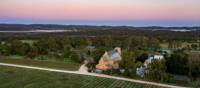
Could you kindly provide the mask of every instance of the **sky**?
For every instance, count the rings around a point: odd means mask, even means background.
[[[70,24],[77,25],[112,25],[125,26],[123,25],[132,26],[200,26],[200,0],[0,0],[0,23],[25,24],[61,24],[72,25]]]

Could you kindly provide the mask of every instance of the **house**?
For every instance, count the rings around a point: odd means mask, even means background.
[[[118,69],[119,67],[119,61],[123,60],[122,59],[121,54],[121,48],[118,47],[113,50],[108,52],[106,50],[105,52],[101,58],[100,59],[97,65],[96,64],[96,69],[99,70],[105,70]]]
[[[136,70],[136,74],[142,77],[145,75],[143,74],[147,71],[145,69],[147,68],[148,64],[149,64],[154,60],[160,60],[164,59],[164,56],[159,54],[155,54],[153,55],[154,54],[150,55],[146,56],[147,55],[139,56],[141,57],[137,59],[139,59],[139,61],[143,61],[142,64],[143,62],[144,66],[137,67]]]
[[[147,58],[144,62],[144,66],[148,67],[146,66],[154,60],[160,60],[164,59],[164,56],[162,55],[157,55],[159,54],[155,55],[149,55],[148,60]]]
[[[161,54],[142,54],[141,56],[137,58],[137,61],[139,61],[143,63],[144,63],[145,67],[146,66],[154,60],[160,60],[164,59],[164,56]]]
[[[86,47],[89,49],[95,49],[97,47],[95,46],[90,45]]]
[[[145,68],[141,66],[137,68],[136,69],[136,74],[142,77],[143,77],[145,72]]]

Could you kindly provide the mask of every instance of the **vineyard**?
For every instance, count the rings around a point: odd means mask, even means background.
[[[80,65],[81,64],[75,63],[69,63],[59,62],[47,61],[35,60],[27,59],[23,59],[21,58],[17,59],[11,58],[13,59],[9,59],[6,57],[0,57],[0,62],[13,64],[17,64],[30,66],[43,67],[50,68],[59,69],[66,70],[75,71],[79,69]]]
[[[34,70],[18,68],[2,66],[0,66],[0,88],[161,88],[159,87],[150,85],[146,85],[130,82],[117,80],[105,78],[96,77],[79,75],[73,74],[60,73],[44,71]]]

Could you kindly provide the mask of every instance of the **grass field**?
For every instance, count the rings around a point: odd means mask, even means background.
[[[191,46],[193,44],[198,45],[198,42],[193,43],[183,42],[182,41],[181,46],[178,47],[180,48],[184,48],[188,46]],[[165,49],[169,49],[169,46],[168,48],[169,44],[167,43],[162,43],[160,44],[161,48]]]
[[[27,43],[31,45],[33,44],[34,40],[20,40],[24,43]]]
[[[44,61],[40,61],[28,59],[7,59],[7,58],[5,59],[4,57],[0,57],[0,62],[14,64],[26,65],[31,66],[43,67],[50,68],[65,70],[69,70],[74,71],[78,70],[80,66],[80,64],[76,63],[69,63],[55,62]]]
[[[160,87],[148,85],[139,84],[125,81],[115,80],[106,78],[102,78],[89,76],[80,75],[72,74],[60,73],[44,71],[35,70],[18,68],[13,67],[1,66],[0,67],[0,88],[160,88]]]

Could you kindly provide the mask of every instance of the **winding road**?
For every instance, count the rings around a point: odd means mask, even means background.
[[[87,69],[86,64],[82,64],[84,65],[81,65],[79,69],[79,73],[83,73],[88,74],[88,67]]]
[[[86,72],[85,71],[84,69],[87,69],[84,64],[80,67],[79,71],[73,71],[61,70],[57,69],[45,68],[30,66],[22,65],[12,64],[4,63],[0,63],[1,66],[5,66],[16,67],[21,68],[32,69],[41,70],[48,71],[57,72],[66,73],[77,74],[86,75],[99,77],[108,78],[119,80],[128,81],[136,83],[138,83],[152,85],[163,87],[176,88],[189,88],[187,87],[178,86],[172,85],[164,84],[152,82],[138,80],[126,78],[120,77],[111,76],[102,74],[98,74]]]

